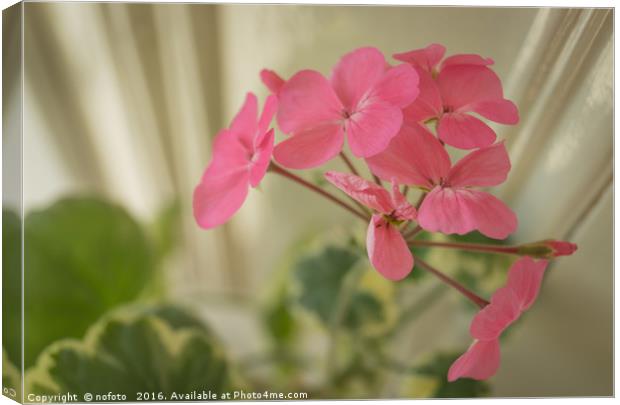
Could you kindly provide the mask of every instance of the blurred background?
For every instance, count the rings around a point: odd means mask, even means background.
[[[32,247],[60,246],[32,259],[33,275],[55,279],[50,269],[72,267],[76,261],[105,263],[100,274],[87,277],[91,285],[125,286],[121,293],[96,295],[101,302],[68,337],[81,339],[89,325],[111,307],[128,302],[169,302],[190,308],[216,338],[229,359],[252,380],[266,385],[316,392],[316,396],[358,398],[469,395],[518,396],[612,396],[612,337],[613,267],[612,263],[613,11],[606,9],[409,7],[75,3],[26,3],[24,7],[24,62],[23,195],[27,260],[30,228]],[[332,328],[321,325],[322,308],[331,298],[307,297],[305,281],[323,289],[329,278],[309,281],[304,269],[331,255],[348,264],[347,251],[358,252],[365,227],[349,215],[286,180],[269,174],[228,224],[212,231],[199,230],[191,214],[191,195],[210,157],[210,140],[235,114],[249,90],[263,99],[267,94],[257,75],[262,68],[274,69],[286,78],[305,67],[327,73],[343,53],[361,46],[377,46],[388,56],[437,42],[445,45],[450,53],[477,53],[495,59],[494,69],[503,80],[505,95],[519,106],[521,122],[515,127],[494,126],[509,148],[513,167],[507,182],[495,192],[517,212],[520,227],[510,244],[550,238],[571,240],[580,246],[575,255],[553,262],[537,303],[502,345],[503,366],[485,388],[469,387],[470,391],[438,391],[442,374],[407,368],[429,361],[441,369],[435,353],[462,352],[470,343],[468,327],[473,311],[455,292],[438,290],[438,283],[428,276],[396,287],[382,283],[365,264],[363,276],[383,310],[380,325],[338,336],[340,346],[358,334],[376,337],[388,329],[391,341],[383,350],[406,364],[364,360],[369,373],[383,373],[371,391],[355,373],[364,368],[353,354],[337,357],[340,365],[351,363],[352,375],[333,373],[330,357],[340,350]],[[428,260],[445,271],[467,278],[461,267],[480,273],[485,266],[499,266],[500,272],[476,287],[487,294],[502,281],[510,262],[491,263],[444,251],[428,252]],[[411,325],[392,332],[404,305],[422,306],[434,302]],[[21,104],[18,85],[8,87],[4,103],[4,116],[18,117]],[[44,346],[65,334],[60,326],[56,336],[33,344],[31,366]],[[273,358],[289,344],[304,361]],[[14,194],[4,192],[3,206],[18,211],[19,201]],[[5,36],[19,37],[19,26],[4,23]],[[107,273],[111,261],[134,275]],[[67,302],[62,317],[71,320],[77,305]],[[20,142],[5,129],[3,148]],[[330,252],[325,240],[347,245],[339,252]],[[320,171],[302,174],[314,182],[320,177]],[[323,257],[308,258],[307,251],[320,251]],[[93,294],[87,294],[76,302],[91,302]],[[141,251],[129,264],[122,258]],[[18,187],[20,178],[11,178],[8,185]],[[66,288],[71,288],[72,276],[65,279]]]

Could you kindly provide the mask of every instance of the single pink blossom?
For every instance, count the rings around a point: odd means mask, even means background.
[[[475,340],[468,350],[453,363],[448,372],[448,380],[453,381],[462,377],[467,377],[479,380],[487,379],[494,375],[500,366],[500,354],[499,337],[507,327],[516,321],[533,303],[537,298],[544,273],[548,263],[545,259],[536,261],[528,257],[523,257],[514,263],[509,271],[507,285],[499,289],[493,294],[490,304],[478,312],[471,322],[470,333]]]
[[[277,95],[285,83],[285,80],[280,77],[275,71],[266,69],[262,69],[260,73],[260,78],[263,83],[269,90],[272,94]]]
[[[514,213],[501,201],[489,193],[473,189],[473,187],[486,187],[498,185],[505,181],[511,166],[507,152],[502,142],[471,152],[452,166],[448,153],[436,138],[422,125],[414,123],[404,125],[385,151],[366,160],[372,172],[382,179],[419,187],[428,191],[419,209],[417,221],[424,230],[449,234],[463,234],[476,230],[492,238],[503,239],[517,229],[517,219]]]
[[[377,185],[355,175],[330,171],[324,174],[327,180],[354,199],[374,211],[367,232],[367,251],[372,264],[385,278],[396,281],[403,279],[411,272],[414,262],[413,257],[404,238],[398,228],[399,223],[403,221],[416,220],[416,208],[409,204],[404,196],[400,191],[396,183],[392,183],[392,193]]]
[[[408,63],[393,67],[388,66],[382,53],[377,48],[367,47],[358,49],[345,55],[334,68],[330,80],[313,70],[302,70],[285,82],[278,92],[279,106],[277,119],[280,129],[291,137],[275,146],[274,156],[279,163],[292,169],[304,169],[318,166],[331,159],[341,151],[346,134],[351,151],[358,157],[368,157],[383,151],[400,128],[403,120],[402,108],[412,103],[418,93],[418,76]],[[276,90],[278,85],[272,85],[273,77],[267,77],[268,85]]]
[[[440,69],[436,69],[445,52],[445,48],[437,44],[433,44],[426,48],[394,55],[395,59],[410,63],[418,71],[420,93],[417,99],[403,111],[405,121],[423,122],[433,119],[438,119],[437,134],[441,140],[455,148],[470,149],[488,146],[496,140],[496,133],[486,123],[470,114],[475,113],[489,120],[504,124],[513,125],[519,122],[518,108],[512,102],[504,98],[500,79],[488,66],[493,64],[493,60],[472,54],[454,55],[443,60]]]
[[[277,109],[277,99],[274,95],[267,98],[261,116],[257,119],[257,97],[253,94],[248,92],[243,106],[233,120],[229,128],[219,132],[213,141],[213,154],[211,162],[206,169],[199,184],[194,191],[193,200],[193,209],[196,222],[203,228],[207,229],[215,227],[224,223],[234,215],[242,205],[247,195],[249,187],[256,187],[265,175],[271,158],[274,142],[274,129],[268,130],[269,125]]]

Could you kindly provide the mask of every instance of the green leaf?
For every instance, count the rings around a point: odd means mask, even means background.
[[[53,344],[43,352],[36,365],[27,375],[26,380],[28,393],[43,394],[53,394],[67,392],[76,393],[81,400],[86,393],[103,394],[110,392],[126,395],[126,401],[139,401],[138,393],[155,393],[157,400],[180,400],[188,398],[174,397],[174,393],[185,394],[207,390],[218,393],[225,391],[229,386],[229,368],[220,345],[205,328],[196,327],[186,321],[196,318],[176,308],[150,311],[122,311],[105,318],[90,328],[83,341],[62,340]],[[173,313],[180,316],[176,325],[171,325],[167,320]],[[163,397],[156,396],[161,392]]]
[[[291,312],[289,303],[285,292],[281,292],[273,304],[267,307],[264,314],[264,323],[269,334],[276,344],[278,346],[286,345],[292,341],[295,335],[296,327],[294,316]]]
[[[486,382],[463,378],[451,383],[447,379],[448,371],[452,363],[463,353],[439,353],[428,363],[416,368],[418,375],[435,378],[437,382],[437,386],[433,393],[433,397],[440,398],[468,398],[484,396],[489,393],[489,387]]]
[[[11,363],[15,364],[17,368],[21,368],[21,293],[22,289],[21,260],[21,221],[18,215],[13,212],[7,210],[3,210],[2,241],[2,283],[3,288],[2,303],[2,324],[3,328],[2,339],[3,348]]]
[[[346,279],[362,257],[354,250],[342,247],[328,246],[317,254],[304,256],[297,264],[294,269],[294,276],[300,282],[301,290],[298,300],[300,304],[309,311],[314,313],[327,325],[334,321],[334,316],[336,316],[345,292]],[[358,329],[365,321],[374,321],[383,319],[383,309],[378,299],[369,293],[362,291],[354,291],[351,296],[341,320],[344,326],[353,329]]]
[[[150,280],[155,266],[154,255],[146,235],[138,223],[121,207],[93,198],[70,198],[59,201],[43,211],[34,212],[27,216],[25,223],[25,286],[26,290],[25,311],[25,367],[32,365],[41,351],[55,340],[68,337],[82,337],[88,326],[113,307],[134,300],[141,292]]]

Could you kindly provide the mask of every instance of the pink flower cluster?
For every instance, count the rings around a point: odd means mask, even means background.
[[[359,48],[343,56],[328,77],[314,70],[300,70],[286,81],[271,70],[262,70],[260,77],[271,93],[259,117],[256,97],[249,93],[243,106],[230,125],[216,136],[213,145],[213,157],[194,193],[194,216],[201,227],[207,229],[223,224],[240,209],[250,188],[258,185],[269,169],[315,190],[368,221],[366,244],[370,262],[384,277],[396,281],[405,278],[415,267],[407,227],[413,222],[420,230],[460,235],[475,231],[495,239],[505,239],[517,229],[517,218],[508,206],[484,189],[504,183],[512,166],[503,141],[496,142],[496,134],[481,118],[513,126],[519,119],[517,107],[504,97],[500,80],[491,68],[494,60],[471,54],[445,56],[445,47],[433,43],[426,48],[395,54],[396,65],[389,63],[378,49],[371,47]],[[475,317],[471,334],[476,340],[467,353],[457,360],[450,372],[450,380],[461,377],[486,378],[495,373],[499,359],[498,335],[534,301],[546,263],[523,259],[511,271],[507,286],[494,294],[490,304]],[[308,169],[318,167],[340,155],[354,173],[325,172],[326,179],[345,193],[362,211],[284,169]],[[504,253],[550,258],[572,253],[577,247],[567,242],[545,241],[515,248]],[[345,140],[351,153],[367,165],[374,178],[374,182],[362,178],[346,156]],[[406,189],[422,190],[423,198],[414,206],[406,199]],[[453,164],[447,146],[469,151],[464,157]],[[274,131],[270,126],[274,114],[284,140],[274,146]],[[392,186],[384,189],[383,180]]]

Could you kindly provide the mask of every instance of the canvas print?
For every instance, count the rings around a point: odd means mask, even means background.
[[[66,2],[21,2],[3,11],[3,45],[2,395],[21,403],[178,401],[468,398],[483,397],[609,397],[613,395],[613,9],[588,8],[376,6]]]

